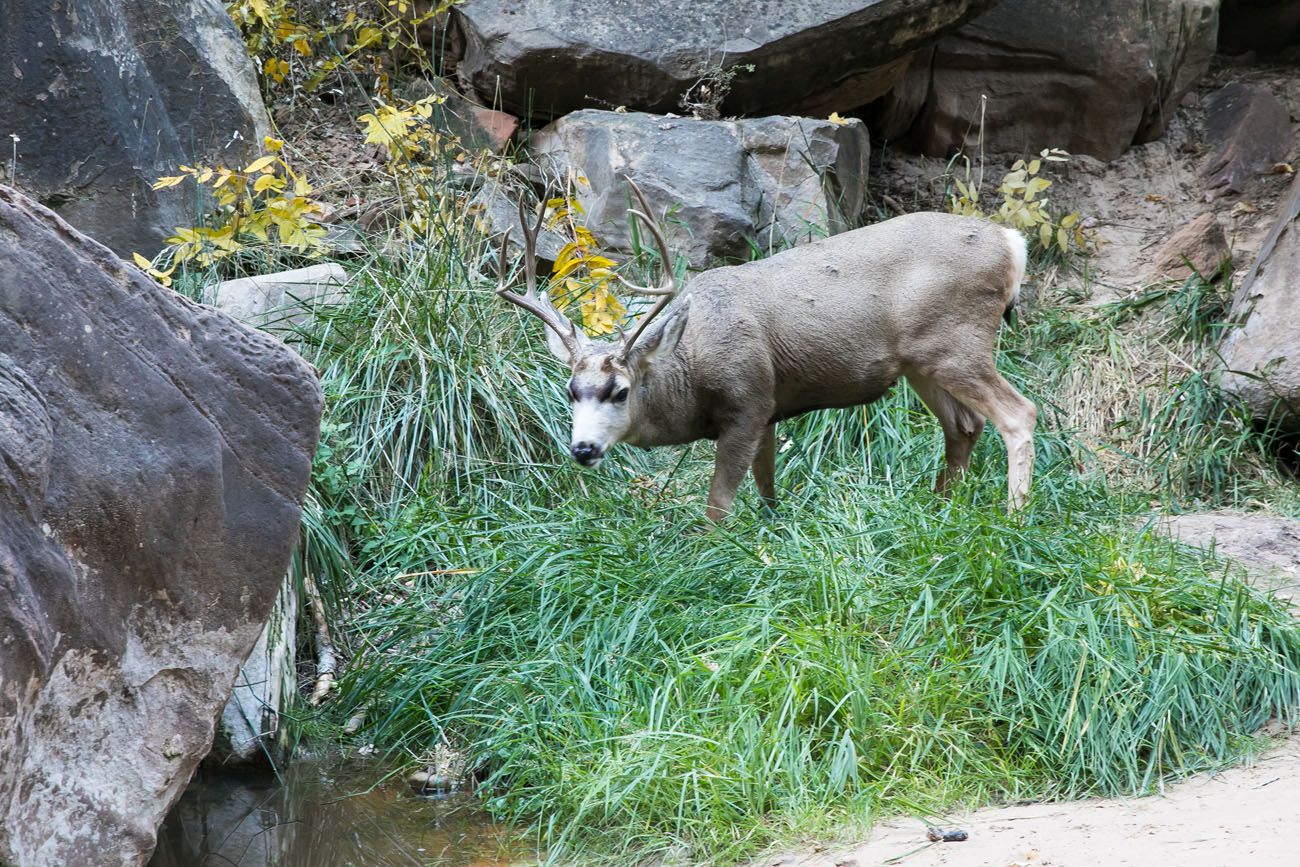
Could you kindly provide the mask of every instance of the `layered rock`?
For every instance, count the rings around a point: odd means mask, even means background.
[[[0,187],[0,609],[0,861],[29,867],[143,863],[154,846],[154,831],[204,755],[237,671],[262,630],[293,548],[319,422],[321,393],[311,368],[279,342],[162,288],[31,200]]]
[[[534,136],[534,149],[540,160],[560,175],[571,169],[588,180],[577,188],[591,229],[607,248],[628,252],[632,246],[626,210],[630,202],[625,178],[633,178],[660,215],[670,210],[665,232],[673,249],[686,254],[694,267],[748,257],[752,247],[775,250],[857,225],[865,204],[869,143],[865,127],[857,119],[842,123],[794,117],[774,117],[727,121],[710,121],[588,110],[565,117]]]
[[[1269,170],[1286,156],[1291,146],[1290,116],[1286,108],[1265,86],[1253,83],[1233,82],[1212,93],[1206,101],[1206,137],[1213,148],[1203,168],[1211,189],[1220,194],[1244,191],[1249,179]]]
[[[653,3],[587,3],[576,0],[468,0],[452,8],[461,42],[455,50],[461,81],[487,105],[498,105],[517,115],[549,119],[584,108],[626,108],[654,112],[681,111],[679,98],[702,82],[714,92],[709,96],[695,89],[693,98],[705,102],[717,96],[717,82],[709,83],[710,70],[736,70],[720,108],[722,114],[751,116],[782,113],[819,115],[860,105],[885,93],[897,79],[911,51],[993,5],[991,0],[675,0]]]
[[[197,206],[174,193],[160,196],[150,186],[159,176],[175,174],[178,165],[201,163],[243,164],[260,149],[268,127],[255,75],[243,43],[220,0],[70,0],[58,3],[0,3],[0,117],[4,117],[4,178],[13,162],[17,175],[6,179],[124,257],[137,250],[151,257],[178,225],[192,225]],[[17,160],[12,160],[9,135],[16,135]]]
[[[1254,418],[1300,434],[1300,330],[1296,326],[1295,311],[1300,308],[1300,282],[1295,278],[1300,272],[1300,177],[1296,178],[1283,204],[1275,225],[1242,283],[1234,302],[1234,311],[1241,324],[1227,335],[1219,350],[1226,372],[1222,379],[1222,387],[1245,402]]]
[[[977,149],[982,134],[985,152],[1030,153],[1049,146],[1111,160],[1131,145],[1159,137],[1182,97],[1205,72],[1216,47],[1218,0],[1100,0],[1094,3],[1041,3],[1034,0],[1006,0],[917,56],[902,83],[874,107],[874,133],[889,139],[905,138],[928,155],[947,156],[958,148]]]

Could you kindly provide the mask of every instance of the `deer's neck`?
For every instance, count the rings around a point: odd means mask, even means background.
[[[708,435],[700,430],[700,412],[689,365],[679,351],[655,363],[652,369],[638,384],[637,417],[632,429],[623,441],[635,446],[648,447],[686,443]]]

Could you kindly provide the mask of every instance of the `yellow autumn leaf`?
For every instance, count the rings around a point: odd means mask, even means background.
[[[398,150],[402,141],[407,137],[409,129],[413,121],[411,114],[386,106],[381,106],[376,113],[367,113],[360,116],[359,121],[364,125],[366,143],[383,145]]]
[[[836,125],[846,125],[849,123],[849,119],[843,117],[837,112],[833,112],[828,116],[828,121]]]
[[[270,12],[267,4],[267,0],[250,0],[250,6],[254,15],[266,25],[270,25]]]
[[[244,168],[244,174],[253,174],[262,172],[272,165],[277,158],[273,155],[268,155],[259,158]]]
[[[1052,228],[1050,224],[1043,222],[1039,227],[1039,238],[1040,246],[1044,249],[1049,249],[1051,245],[1052,235]]]
[[[132,255],[136,265],[143,270],[147,271],[152,268],[152,263],[140,253],[134,252]]]
[[[278,83],[282,83],[285,79],[290,71],[287,62],[276,58],[268,58],[263,65],[264,73],[269,76]]]
[[[272,188],[278,191],[284,189],[284,181],[273,174],[264,174],[258,178],[254,185],[254,193],[260,193]]]
[[[364,48],[381,40],[383,36],[383,31],[374,27],[362,27],[357,35],[356,48]]]
[[[163,177],[153,184],[152,189],[157,190],[176,186],[184,181],[185,177],[183,176],[173,176]]]

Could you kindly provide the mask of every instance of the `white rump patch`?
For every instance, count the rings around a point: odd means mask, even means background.
[[[1027,243],[1023,234],[1017,230],[1008,228],[1003,228],[1007,238],[1013,263],[1010,305],[1014,306],[1018,302],[1021,284],[1025,276],[1027,265]]]

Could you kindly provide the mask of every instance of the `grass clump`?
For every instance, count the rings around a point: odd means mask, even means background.
[[[447,742],[464,751],[490,809],[536,831],[538,846],[556,859],[626,861],[658,854],[702,861],[737,860],[772,842],[892,812],[935,813],[959,804],[1152,789],[1162,778],[1213,766],[1239,754],[1262,723],[1300,704],[1300,635],[1287,612],[1208,561],[1190,555],[1135,524],[1139,503],[1077,468],[1078,444],[1049,428],[1039,437],[1039,475],[1028,511],[1004,515],[1005,457],[994,435],[980,440],[972,476],[947,503],[928,492],[942,455],[938,426],[902,386],[870,409],[818,414],[787,424],[778,471],[784,513],[772,521],[747,504],[726,528],[712,529],[701,518],[712,449],[621,452],[596,475],[563,461],[563,375],[545,355],[535,324],[497,302],[479,266],[482,251],[469,235],[363,269],[352,301],[331,315],[311,345],[329,396],[329,426],[309,508],[304,558],[348,621],[353,655],[335,711],[341,720],[365,708],[362,738],[410,761]],[[1042,406],[1047,359],[1031,328],[1010,335],[1006,368]]]
[[[592,858],[591,850],[641,857],[685,844],[697,860],[734,858],[828,816],[844,820],[883,811],[937,812],[961,802],[1149,791],[1161,777],[1210,767],[1230,757],[1269,716],[1288,713],[1300,694],[1300,640],[1288,614],[1205,563],[1191,562],[1169,543],[1128,527],[1122,514],[1099,512],[1089,492],[1057,478],[1022,522],[997,513],[997,483],[969,488],[955,503],[940,504],[917,483],[886,485],[846,476],[835,480],[835,493],[799,506],[777,525],[711,533],[697,528],[695,502],[639,510],[623,496],[523,505],[513,515],[449,515],[436,527],[430,556],[476,570],[464,579],[417,579],[394,603],[374,606],[357,620],[374,654],[349,684],[354,698],[383,696],[370,737],[416,753],[446,737],[466,746],[494,809],[539,827],[551,852]]]

